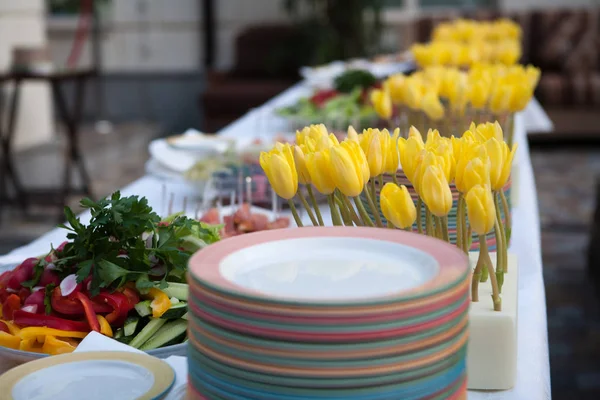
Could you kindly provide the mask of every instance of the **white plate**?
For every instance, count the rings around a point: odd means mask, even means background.
[[[50,357],[25,364],[12,370],[0,377],[0,387],[6,390],[4,398],[12,400],[79,400],[84,398],[88,400],[122,400],[141,399],[148,400],[162,398],[171,387],[174,381],[175,375],[171,367],[162,360],[142,354],[119,352],[86,352]]]
[[[158,139],[151,142],[149,146],[149,152],[152,158],[153,158],[166,167],[171,170],[180,173],[184,173],[194,166],[198,160],[198,158],[192,155],[187,152],[175,149],[170,146],[165,139]]]
[[[393,242],[360,238],[321,237],[319,238],[301,238],[267,242],[239,250],[224,258],[219,265],[220,274],[227,280],[241,287],[278,298],[295,298],[310,301],[334,301],[339,300],[356,301],[389,295],[413,289],[422,285],[435,277],[439,270],[439,264],[432,256],[420,250]]]

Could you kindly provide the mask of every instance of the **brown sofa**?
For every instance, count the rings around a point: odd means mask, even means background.
[[[235,65],[229,72],[209,72],[207,82],[207,88],[200,98],[200,104],[203,109],[204,119],[204,130],[208,132],[214,132],[240,117],[250,109],[261,105],[299,80],[298,71],[302,63],[301,58],[296,58],[293,52],[293,44],[297,37],[297,31],[290,26],[284,25],[263,25],[248,28],[237,37],[235,45]]]
[[[469,18],[485,20],[506,17],[512,19],[521,25],[523,32],[523,63],[530,63],[542,69],[542,76],[535,96],[546,106],[575,107],[591,108],[600,106],[600,8],[549,9],[506,13],[485,10],[468,13],[455,13],[437,17],[426,17],[418,20],[413,33],[417,41],[428,41],[433,27],[440,22],[461,16]]]

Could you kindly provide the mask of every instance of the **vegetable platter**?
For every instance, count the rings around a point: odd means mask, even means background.
[[[60,226],[68,231],[68,240],[41,257],[26,259],[14,269],[0,274],[0,356],[16,362],[24,362],[47,355],[54,355],[72,352],[89,332],[95,331],[159,357],[185,353],[188,288],[186,280],[188,258],[198,250],[220,239],[221,226],[207,224],[179,214],[162,219],[150,207],[146,199],[135,196],[123,197],[117,192],[110,197],[96,202],[85,198],[80,205],[91,212],[91,221],[85,226],[69,208],[65,208],[67,224]]]

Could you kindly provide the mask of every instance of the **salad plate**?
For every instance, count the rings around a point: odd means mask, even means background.
[[[8,400],[42,400],[60,398],[64,400],[79,400],[84,392],[87,400],[99,400],[109,398],[113,400],[127,400],[134,399],[147,400],[160,399],[172,387],[175,377],[173,369],[164,361],[142,354],[119,352],[84,352],[57,356],[28,363],[9,371],[0,377],[0,385],[5,391]]]
[[[454,247],[432,238],[398,231],[371,228],[307,227],[300,229],[264,231],[223,241],[198,252],[190,260],[190,274],[199,284],[230,295],[273,302],[319,305],[350,304],[383,304],[397,301],[402,298],[418,297],[431,294],[453,285],[466,275],[466,257]]]

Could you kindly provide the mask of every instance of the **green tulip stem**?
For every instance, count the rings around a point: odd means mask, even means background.
[[[299,199],[306,210],[309,217],[314,227],[318,225],[318,221],[317,221],[313,212],[304,195],[301,189],[299,189],[297,193]]]
[[[336,189],[334,193],[335,203],[337,206],[340,212],[343,223],[346,226],[354,226],[353,222],[347,209],[342,199],[341,198],[342,194]]]
[[[467,223],[467,216],[466,201],[464,196],[461,207],[461,211],[462,215],[460,221],[462,233],[462,237],[463,249],[466,254],[468,254],[470,250],[471,246],[472,238],[472,232],[470,227]]]
[[[425,206],[426,216],[426,235],[429,236],[434,236],[434,230],[432,218],[432,214],[426,204]]]
[[[507,132],[505,133],[505,137],[508,137],[506,141],[509,148],[509,149],[512,148],[514,140],[514,114],[508,114],[506,118],[506,125],[505,129]]]
[[[510,243],[512,223],[512,218],[507,199],[505,195],[504,190],[500,190],[499,192],[505,218],[505,222],[504,226],[506,239],[505,243],[507,247]]]
[[[374,178],[371,178],[369,182],[370,192],[369,194],[368,190],[366,190],[364,191],[368,194],[366,195],[370,194],[372,199],[376,197],[376,188]],[[373,214],[376,214],[375,209],[371,208]],[[369,206],[371,207],[370,203]]]
[[[458,248],[464,251],[463,228],[462,222],[463,214],[463,195],[459,192],[457,204],[456,231],[457,229],[456,236],[456,244]]]
[[[450,243],[449,237],[448,226],[448,217],[446,216],[440,218],[442,227],[443,240],[449,243]]]
[[[374,216],[377,227],[383,227],[383,224],[380,215],[379,208],[377,207],[376,206],[372,196],[371,195],[368,190],[363,191],[365,192],[369,206],[372,211],[372,213]]]
[[[504,239],[502,236],[501,228],[500,227],[501,223],[496,216],[494,227],[496,238],[496,268],[495,273],[496,279],[498,283],[499,292],[501,293],[504,280],[504,258],[505,254],[503,250],[504,246]]]
[[[440,217],[437,216],[432,214],[432,218],[434,225],[434,227],[435,237],[441,240],[443,240],[442,226],[441,222]]]
[[[485,259],[483,263],[487,266],[488,272],[492,286],[492,296],[494,311],[501,311],[502,306],[498,284],[491,261],[489,254],[485,235],[479,235],[480,247],[480,260],[483,256]]]
[[[309,184],[306,185],[308,193],[314,208],[318,222],[320,226],[324,226],[324,224],[322,216],[316,198],[312,189],[312,186]]]
[[[423,234],[422,217],[422,210],[423,204],[422,200],[420,196],[418,196],[416,206],[416,215],[417,215],[416,219],[417,225],[417,229],[419,234]]]
[[[362,218],[363,222],[368,226],[373,227],[375,226],[373,222],[365,209],[360,197],[354,197],[354,201],[357,209]]]
[[[339,211],[337,207],[335,199],[335,195],[333,193],[327,196],[328,199],[328,203],[331,211],[332,223],[336,226],[341,226],[343,225]]]
[[[386,227],[389,229],[396,229],[396,228],[392,222],[388,220],[386,224]]]
[[[500,197],[497,193],[493,193],[496,212],[496,218],[498,222],[499,228],[499,235],[502,240],[502,246],[498,246],[497,252],[502,254],[502,265],[501,267],[504,273],[508,272],[507,269],[507,246],[506,235],[504,229],[504,225],[502,222],[500,210],[501,210]],[[498,242],[498,235],[496,239]]]
[[[481,283],[487,282],[489,275],[487,266],[488,265],[484,265],[484,267],[481,272],[480,281]],[[485,263],[487,264],[487,262]]]
[[[394,174],[391,174],[393,182],[398,186],[400,186],[397,178],[396,173],[392,173]]]
[[[351,203],[347,196],[341,194],[340,198],[344,203],[352,220],[356,226],[362,226],[364,225]]]
[[[472,242],[472,228],[469,223],[467,231],[467,252],[469,252],[471,248]]]
[[[298,227],[303,227],[303,224],[301,220],[295,205],[292,199],[289,199],[288,202],[289,205],[295,221]]]
[[[378,176],[379,190],[380,194],[383,189],[383,174],[382,174]],[[376,197],[375,194],[374,197]]]

